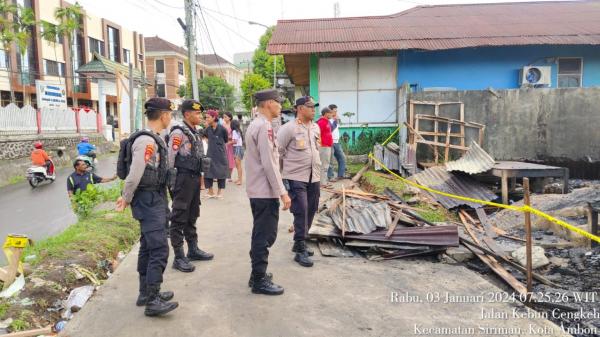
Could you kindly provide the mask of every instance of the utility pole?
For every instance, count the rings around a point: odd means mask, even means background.
[[[186,41],[187,43],[189,63],[191,80],[192,84],[192,94],[194,100],[199,100],[198,85],[197,81],[196,68],[196,55],[194,26],[193,15],[195,15],[195,10],[193,0],[184,0],[185,6],[186,15],[185,20],[185,25],[182,25],[185,31]]]
[[[128,92],[129,98],[130,122],[130,133],[134,132],[136,117],[134,97],[134,89],[133,68],[133,64],[129,62],[129,88]]]

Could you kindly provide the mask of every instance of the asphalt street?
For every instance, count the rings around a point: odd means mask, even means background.
[[[73,172],[72,166],[58,169],[56,181],[50,184],[46,182],[33,190],[26,181],[0,188],[0,244],[4,243],[4,238],[9,234],[24,234],[34,240],[39,240],[59,233],[70,225],[75,223],[77,219],[71,208],[66,188],[67,177]],[[99,159],[97,174],[103,177],[112,177],[116,171],[116,155]],[[0,254],[0,264],[4,264],[5,258],[4,254]]]

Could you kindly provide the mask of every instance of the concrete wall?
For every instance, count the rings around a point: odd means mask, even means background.
[[[398,86],[405,82],[416,84],[421,88],[434,87],[450,87],[462,90],[481,90],[491,87],[498,89],[520,88],[519,78],[520,70],[527,65],[552,66],[551,87],[557,87],[557,57],[583,57],[583,72],[582,83],[584,87],[600,86],[600,48],[593,46],[516,46],[509,47],[469,48],[430,52],[426,51],[401,51],[398,55]]]
[[[39,140],[43,142],[45,149],[53,159],[56,166],[61,166],[70,165],[71,161],[77,156],[76,144],[79,143],[81,136],[76,134],[71,134],[67,135],[36,135],[5,138],[0,138],[0,186],[5,184],[11,177],[25,175],[26,170],[30,165],[30,155],[33,148],[33,142]],[[104,138],[99,134],[89,134],[90,142],[97,146],[99,153],[104,153],[110,150],[112,144],[106,142]],[[59,156],[58,149],[64,148],[63,154]]]
[[[577,167],[574,162],[579,161],[595,165],[594,170],[598,171],[596,162],[600,160],[600,104],[600,88],[577,89],[532,89],[485,91],[464,91],[422,92],[410,94],[410,99],[430,101],[462,101],[465,106],[465,120],[486,124],[484,148],[497,160],[523,159],[544,161],[548,163],[563,163],[572,169],[573,176],[599,176],[600,172],[582,172],[593,168]],[[442,111],[440,115],[455,118],[455,111]],[[415,113],[433,114],[421,106]]]

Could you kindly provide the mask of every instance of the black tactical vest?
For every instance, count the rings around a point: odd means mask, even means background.
[[[198,133],[193,131],[185,124],[181,125],[176,125],[171,128],[171,134],[176,129],[181,130],[188,138],[191,144],[191,148],[190,155],[184,156],[178,153],[176,154],[174,165],[180,173],[191,173],[199,175],[202,171],[202,159],[204,156],[203,144]]]

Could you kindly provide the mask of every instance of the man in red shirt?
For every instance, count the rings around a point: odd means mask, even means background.
[[[51,159],[43,148],[43,143],[37,140],[34,144],[34,149],[31,154],[31,161],[33,166],[41,166],[45,167],[48,174],[53,174],[52,170]]]
[[[320,131],[320,138],[321,142],[319,150],[319,153],[322,166],[321,169],[321,174],[320,178],[322,187],[328,184],[327,170],[328,171],[330,164],[331,153],[333,144],[333,140],[331,126],[329,120],[332,116],[332,111],[328,107],[324,107],[321,112],[321,118],[317,121]]]

